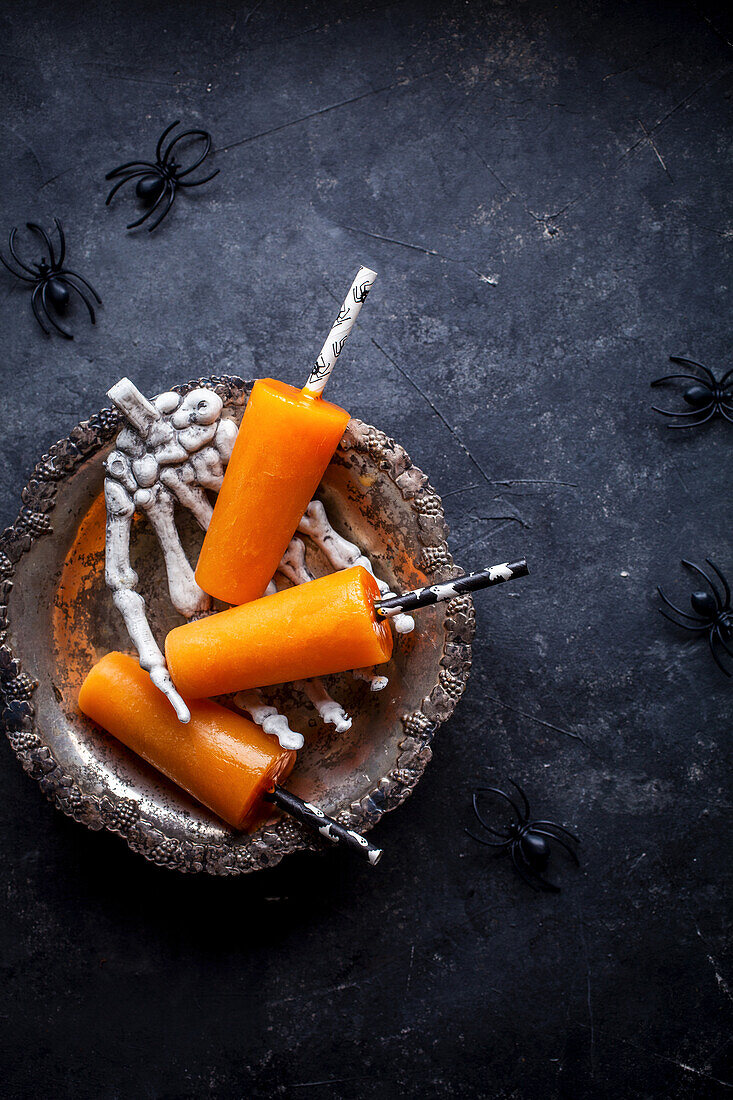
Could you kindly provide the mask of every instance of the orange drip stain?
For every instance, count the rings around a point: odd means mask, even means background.
[[[99,634],[97,620],[101,609],[100,599],[110,598],[104,581],[106,514],[104,494],[100,492],[79,524],[75,538],[66,556],[55,596],[52,619],[54,644],[57,656],[57,667],[63,671],[62,693],[66,709],[76,709],[76,701],[80,687],[91,667],[103,653],[92,641]]]

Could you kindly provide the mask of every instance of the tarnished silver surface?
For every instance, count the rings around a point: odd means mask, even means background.
[[[321,845],[295,822],[277,817],[253,835],[235,833],[79,714],[75,699],[82,679],[95,660],[112,648],[126,648],[126,636],[104,585],[104,537],[103,464],[120,424],[116,411],[103,410],[81,424],[42,457],[22,495],[23,505],[15,524],[0,535],[0,680],[5,698],[3,715],[9,740],[23,766],[61,810],[93,829],[106,828],[123,836],[132,849],[159,864],[183,871],[236,874],[271,866],[291,851]],[[365,831],[409,795],[431,757],[430,743],[437,727],[451,714],[467,683],[475,618],[470,596],[424,609],[416,633],[396,639],[388,688],[377,694],[352,677],[338,677],[339,691],[355,721],[346,735],[321,725],[287,688],[271,690],[307,739],[288,786],[346,824]],[[448,549],[441,500],[400,445],[369,425],[353,419],[318,491],[335,526],[370,556],[380,574],[398,591],[457,575]],[[160,550],[142,523],[134,529],[134,561],[144,561],[145,597],[158,638],[180,619],[168,602]],[[178,388],[181,393],[200,385],[214,387],[239,420],[252,383],[228,376],[194,381]],[[184,517],[181,526],[192,558],[202,536]],[[316,555],[309,564],[316,576],[328,570]]]

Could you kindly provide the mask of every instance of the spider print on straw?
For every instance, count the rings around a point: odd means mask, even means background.
[[[63,315],[66,311],[70,302],[70,290],[74,290],[83,301],[89,313],[92,325],[96,323],[94,306],[81,287],[89,291],[99,305],[101,299],[94,288],[83,276],[64,266],[66,251],[66,240],[61,222],[56,217],[54,221],[59,239],[59,252],[57,257],[53,243],[45,230],[35,223],[27,223],[27,228],[41,240],[47,251],[48,259],[45,254],[38,263],[29,266],[18,255],[15,245],[17,228],[12,229],[9,235],[8,247],[12,260],[19,271],[0,254],[0,261],[8,271],[21,281],[33,285],[31,305],[36,321],[46,335],[51,334],[46,322],[65,339],[72,340],[74,335],[56,321],[51,311]]]

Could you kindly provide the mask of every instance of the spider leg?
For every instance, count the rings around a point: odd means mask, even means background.
[[[683,357],[677,357],[671,356],[669,361],[677,365],[694,367],[703,371],[708,377],[713,385],[716,383],[715,377],[711,370],[701,364]]]
[[[703,620],[696,616],[691,615],[674,605],[666,596],[658,585],[657,591],[666,604],[679,615],[694,622],[703,623]]]
[[[175,198],[176,190],[176,186],[173,182],[169,182],[170,194],[165,207],[161,214],[152,225],[148,227],[148,231],[151,232],[159,226],[162,221],[167,215],[170,210]]]
[[[181,181],[179,177],[178,181],[179,186],[188,187],[195,187],[207,183],[220,173],[220,169],[216,169],[214,172],[200,180],[194,181]]]
[[[485,846],[499,848],[506,848],[511,841],[495,842],[488,841],[472,833],[469,829],[465,829],[465,832],[474,840]]]
[[[726,410],[727,407],[731,411],[733,411],[733,406],[725,406],[721,405],[719,410],[722,417],[729,422],[733,424],[733,419]]]
[[[150,162],[140,161],[131,161],[117,167],[106,174],[105,179],[110,180],[126,172],[130,169],[146,169],[154,172],[159,170],[157,165]]]
[[[708,405],[688,412],[676,412],[663,410],[655,406],[652,406],[653,411],[656,411],[664,416],[673,417],[680,417],[687,418],[700,415],[715,403],[711,400]]]
[[[701,425],[707,422],[713,417],[715,410],[714,406],[709,413],[701,420],[697,420],[691,423],[668,425],[668,429],[678,429],[693,428],[699,425]]]
[[[521,796],[525,810],[524,819],[526,822],[529,818],[530,814],[530,807],[525,793],[521,787],[516,782],[511,779],[508,780]]]
[[[718,610],[723,610],[723,603],[716,587],[711,578],[697,565],[685,559],[682,559],[682,564],[693,570],[703,577],[710,587],[714,596]]]
[[[126,183],[137,177],[140,177],[148,174],[147,170],[138,170],[127,175],[115,184],[109,193],[105,201],[105,205],[109,205],[112,199],[119,189]]]
[[[658,609],[659,613],[679,628],[698,633],[708,629],[707,624],[696,626],[690,626],[678,622],[669,615],[662,609]]]
[[[46,335],[50,335],[49,331],[46,327],[42,319],[37,300],[42,287],[39,283],[35,288],[32,294],[31,303],[35,318]]]
[[[496,793],[502,797],[511,805],[515,812],[519,823],[523,823],[523,819],[517,806],[509,796],[498,788],[492,787],[486,788],[477,788],[476,793]]]
[[[568,844],[560,837],[554,835],[554,834],[544,830],[535,828],[533,826],[533,832],[545,837],[555,840],[559,845],[565,849],[577,865],[579,866],[579,860],[576,854]]]
[[[127,226],[128,229],[136,228],[149,218],[160,204],[166,195],[171,185],[171,181],[165,181],[163,189],[158,197],[151,207],[137,220]]]
[[[49,310],[46,298],[47,290],[47,282],[41,285],[41,300],[44,312],[49,323],[63,336],[67,339],[72,340],[74,335],[57,323],[57,322],[51,314]]]
[[[36,277],[31,278],[30,276],[21,274],[12,268],[0,253],[0,261],[3,265],[11,274],[20,279],[29,283],[33,283],[37,281]]]
[[[91,323],[95,325],[96,321],[95,312],[92,304],[82,290],[69,280],[67,278],[64,282],[72,289],[74,289],[84,302],[89,312]],[[76,276],[77,278],[81,278],[80,276]],[[83,279],[82,282],[86,282]]]
[[[581,843],[578,837],[565,827],[553,822],[541,820],[536,820],[531,823],[531,827],[538,826],[550,826],[563,832],[572,839],[579,844]]]
[[[193,165],[182,171],[176,173],[177,178],[188,175],[199,167],[210,153],[212,142],[211,136],[206,131],[200,130],[188,130],[178,135],[170,144],[163,163],[166,163],[176,144],[180,141],[187,137],[199,137],[205,139],[205,148]]]
[[[707,558],[705,560],[707,563],[713,570],[723,585],[725,597],[725,601],[724,606],[721,610],[729,606],[731,599],[731,593],[729,585],[725,577],[720,570],[711,559]]]
[[[538,892],[542,888],[535,879],[540,877],[533,874],[532,878],[527,874],[517,857],[517,847],[516,842],[511,849],[511,856],[515,868],[525,882],[529,884],[534,889]]]
[[[156,146],[156,158],[159,164],[166,164],[174,143],[170,144],[163,155],[161,155],[163,143],[168,135],[174,128],[180,124],[180,120],[177,120],[166,128],[161,135]]]
[[[679,379],[683,379],[692,380],[699,383],[704,383],[704,381],[697,376],[686,374],[671,374],[659,378],[650,383],[650,387],[653,388],[668,380]]]
[[[733,651],[728,645],[722,634],[722,630],[720,625],[716,624],[714,628],[715,635],[725,651],[729,656],[733,657]]]
[[[60,247],[60,253],[58,261],[58,267],[61,268],[65,259],[66,249],[66,242],[63,228],[58,218],[54,218],[54,222],[59,235]]]
[[[505,840],[509,840],[512,838],[507,834],[503,833],[493,828],[487,824],[479,810],[477,800],[477,796],[478,792],[474,792],[473,795],[472,802],[475,815],[482,826],[486,831],[502,838]]]
[[[19,258],[15,249],[14,241],[18,230],[15,227],[11,232],[9,236],[8,246],[13,260],[17,263],[20,268],[36,278],[37,277],[37,273],[35,269],[27,265]]]
[[[102,300],[96,291],[87,280],[76,272],[70,269],[65,269],[58,273],[61,275],[72,276],[84,284],[93,295],[99,304],[102,304]]]
[[[716,639],[720,641],[720,636],[716,632],[716,627],[712,627],[708,639],[711,653],[715,662],[723,673],[730,679],[731,674],[722,663],[715,649],[714,642]]]
[[[34,223],[26,223],[28,229],[40,237],[48,249],[51,269],[55,269],[57,265],[53,245],[47,233],[38,225]]]

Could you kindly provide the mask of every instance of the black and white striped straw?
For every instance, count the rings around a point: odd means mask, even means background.
[[[410,613],[417,609],[450,599],[462,594],[497,585],[516,578],[526,576],[529,572],[526,559],[521,559],[516,562],[498,564],[476,572],[472,572],[449,581],[420,588],[402,595],[376,601],[373,608],[379,617],[392,617],[402,613]]]
[[[364,856],[372,866],[377,864],[382,855],[382,850],[373,845],[357,832],[342,825],[327,815],[319,808],[301,799],[289,791],[275,784],[273,790],[264,795],[264,799],[273,803],[304,825],[337,845],[342,845]]]

